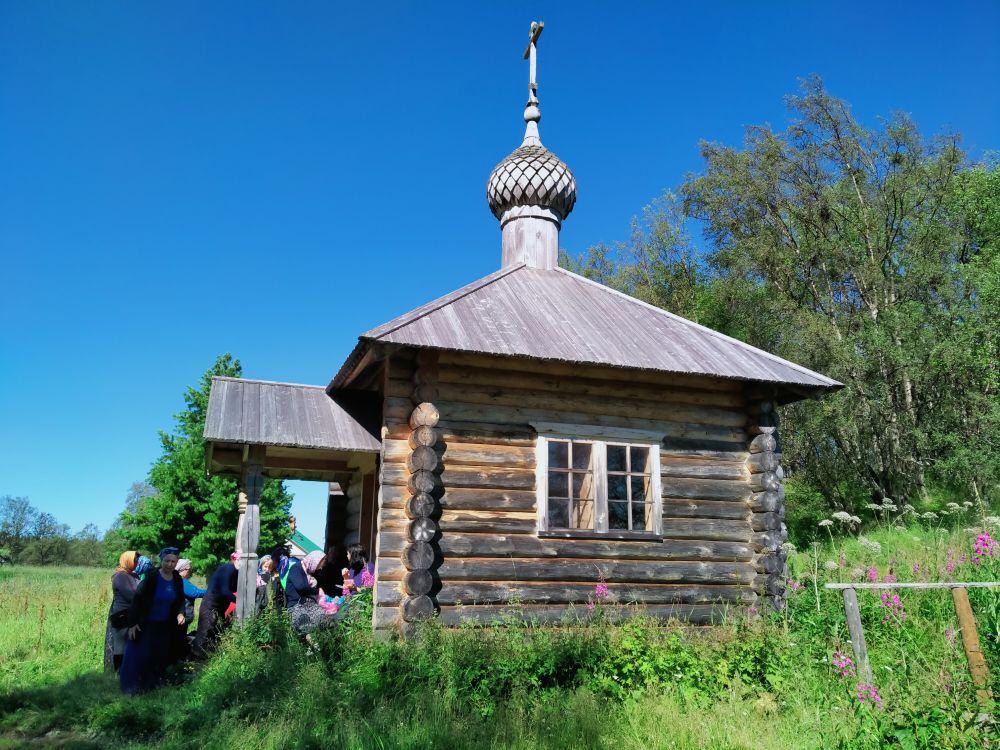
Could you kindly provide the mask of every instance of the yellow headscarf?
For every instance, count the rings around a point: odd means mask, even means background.
[[[137,551],[126,551],[120,555],[118,567],[117,567],[115,572],[125,572],[130,573],[134,571],[137,563]]]

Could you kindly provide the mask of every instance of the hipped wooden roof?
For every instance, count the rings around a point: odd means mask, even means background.
[[[687,373],[816,389],[841,388],[841,384],[825,376],[562,269],[546,270],[517,265],[494,273],[363,334],[357,348],[328,387],[331,391],[344,383],[373,343],[393,344],[677,373]]]
[[[378,452],[381,446],[376,426],[367,426],[364,411],[349,401],[347,395],[336,401],[325,393],[323,387],[223,377],[213,377],[203,435],[206,441],[251,445],[265,445],[345,451]]]

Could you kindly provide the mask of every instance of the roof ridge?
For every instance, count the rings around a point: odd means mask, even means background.
[[[833,379],[771,353],[692,321],[620,291],[557,266],[553,270],[596,287],[606,292],[614,294],[668,317],[687,326],[695,328],[717,338],[740,346],[773,361],[776,361],[800,372],[825,381],[831,386],[836,385],[844,385]]]
[[[419,320],[513,273],[526,267],[524,263],[519,263],[508,268],[502,268],[463,287],[431,301],[415,309],[420,310],[423,306],[427,309],[412,317],[406,317],[412,314],[413,310],[365,332],[359,338],[364,339],[377,340]],[[383,330],[376,335],[370,335],[373,331],[377,331],[394,322],[399,321],[394,327]]]
[[[212,381],[216,380],[232,382],[251,383],[266,385],[271,385],[292,387],[301,388],[309,388],[325,390],[326,386],[309,384],[292,383],[280,381],[274,381],[246,378],[240,378],[228,376],[213,376]]]

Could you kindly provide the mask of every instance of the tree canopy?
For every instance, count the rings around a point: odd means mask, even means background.
[[[243,373],[239,361],[226,354],[220,356],[200,380],[198,387],[188,387],[184,397],[186,408],[175,416],[176,423],[173,433],[160,432],[162,453],[149,472],[148,483],[153,492],[134,484],[128,505],[121,515],[117,533],[123,548],[152,551],[168,545],[178,546],[199,571],[207,571],[226,559],[233,549],[238,518],[238,485],[235,478],[219,476],[206,477],[203,433],[212,376],[238,377]],[[260,498],[261,550],[286,541],[288,514],[292,498],[281,481],[267,480]]]
[[[845,391],[785,407],[784,458],[799,484],[836,506],[854,508],[886,497],[931,503],[959,496],[984,501],[1000,500],[1000,405],[997,363],[1000,359],[1000,168],[994,164],[969,164],[956,134],[925,139],[907,116],[896,114],[869,130],[856,119],[845,102],[828,94],[819,79],[804,81],[802,95],[787,98],[793,121],[782,133],[765,126],[749,127],[742,148],[703,142],[704,171],[688,177],[676,192],[651,205],[633,225],[631,241],[614,247],[597,247],[567,263],[586,275],[842,381]],[[687,231],[694,224],[702,229],[706,247],[697,252]]]

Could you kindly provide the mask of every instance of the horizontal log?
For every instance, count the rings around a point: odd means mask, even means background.
[[[438,422],[440,416],[438,408],[435,404],[428,402],[421,402],[414,407],[409,417],[409,425],[414,429],[420,426],[427,426],[434,427]]]
[[[751,528],[755,532],[774,530],[780,529],[782,522],[779,513],[771,513],[755,513],[751,514],[750,521]]]
[[[412,378],[417,369],[414,357],[411,351],[400,351],[395,353],[386,360],[385,369],[387,378],[394,379],[408,380]]]
[[[494,582],[485,581],[467,582],[445,581],[435,599],[440,606],[454,605],[505,604],[516,602],[523,604],[586,604],[594,598],[595,588],[594,583],[554,583]],[[746,586],[717,585],[660,585],[607,583],[609,592],[604,604],[691,604],[736,602],[750,604],[757,600],[757,594]]]
[[[777,442],[773,436],[769,434],[759,434],[750,441],[749,448],[749,452],[753,454],[769,451],[773,452],[777,446]]]
[[[539,605],[531,606],[478,605],[474,606],[446,606],[441,608],[437,616],[442,625],[455,626],[465,623],[484,623],[513,618],[541,624],[561,624],[571,625],[591,618],[595,615],[584,607]],[[698,604],[682,605],[657,605],[646,607],[632,607],[628,606],[604,608],[600,616],[605,619],[624,620],[637,616],[650,617],[665,620],[678,620],[692,624],[718,624],[734,618],[744,618],[748,608],[735,605]]]
[[[433,427],[422,425],[412,431],[407,439],[407,446],[412,449],[423,446],[432,447],[438,441],[439,435],[438,431]],[[383,441],[383,457],[387,452],[386,441]]]
[[[535,447],[513,446],[486,442],[476,443],[450,443],[440,436],[433,449],[439,462],[446,465],[493,466],[501,466],[533,470],[535,461]],[[397,462],[401,459],[405,461],[416,450],[410,446],[409,441],[386,439],[383,442],[383,453],[385,460]]]
[[[408,570],[425,569],[429,569],[434,562],[435,555],[433,547],[429,543],[422,541],[416,541],[402,546],[401,559],[404,565]],[[380,537],[389,537],[394,535],[386,533],[380,533]]]
[[[584,376],[589,379],[634,383],[646,383],[659,386],[673,385],[711,391],[742,393],[743,386],[740,382],[702,376],[667,373],[574,363],[565,363],[537,360],[530,360],[454,351],[440,351],[439,366],[443,372],[446,365],[502,371],[512,373],[538,373],[570,378]]]
[[[434,576],[429,570],[421,569],[406,572],[402,578],[402,590],[407,594],[413,596],[428,595],[433,587],[434,581]]]
[[[373,626],[376,631],[394,631],[398,629],[402,623],[401,613],[398,606],[386,607],[381,607],[375,606],[373,614]]]
[[[748,504],[750,510],[756,512],[762,512],[766,513],[775,512],[783,508],[782,496],[777,492],[772,491],[768,492],[753,493]]]
[[[448,487],[437,502],[442,509],[461,510],[493,510],[530,511],[536,508],[536,493],[532,490],[513,490],[490,488],[464,488]],[[403,487],[385,484],[382,488],[382,508],[404,509],[411,494]]]
[[[742,394],[730,390],[698,389],[660,384],[637,383],[630,380],[627,376],[620,378],[617,382],[570,375],[557,375],[534,373],[524,373],[498,368],[453,367],[445,366],[439,371],[439,383],[444,384],[455,384],[459,386],[517,388],[556,396],[567,395],[597,397],[608,397],[659,402],[670,401],[679,403],[711,406],[744,410],[745,400]]]
[[[696,461],[679,459],[670,455],[661,453],[661,476],[666,477],[714,479],[745,481],[749,476],[746,471],[743,462],[725,462],[709,460],[705,461]]]
[[[439,401],[440,391],[437,385],[433,383],[421,383],[412,385],[411,398],[415,403],[422,403],[426,402],[431,403]]]
[[[419,446],[415,449],[411,449],[406,445],[407,450],[410,451],[406,459],[406,464],[408,471],[412,472],[423,471],[434,472],[440,464],[440,460],[438,454],[432,447],[424,446]]]
[[[585,583],[592,588],[602,577],[610,584],[640,583],[729,584],[751,585],[754,580],[755,568],[749,557],[742,561],[639,561],[582,559],[453,558],[446,557],[434,571],[446,587],[457,581],[491,581],[515,584],[527,581],[572,582]],[[400,561],[387,559],[379,569],[380,579],[387,582],[404,578],[407,571]]]
[[[748,522],[744,520],[696,519],[671,519],[663,524],[663,534],[664,538],[746,542],[750,539],[752,531]]]
[[[731,441],[722,441],[673,436],[665,436],[661,444],[661,455],[689,458],[710,459],[743,463],[749,455],[746,442],[746,434],[740,433]]]
[[[751,532],[748,524],[744,524],[745,534],[742,540],[691,537],[660,541],[626,541],[552,538],[541,538],[531,535],[514,535],[500,536],[492,534],[454,533],[443,535],[437,544],[446,561],[454,557],[496,557],[575,558],[625,560],[722,560],[749,559],[753,552],[748,543]],[[406,545],[405,535],[400,532],[380,532],[379,537],[384,548],[400,550]],[[670,526],[692,523],[678,520],[671,522]]]
[[[501,514],[497,517],[492,519],[481,517],[454,517],[454,510],[450,514],[442,513],[441,518],[437,520],[437,524],[442,534],[449,534],[457,532],[505,534],[530,534],[535,532],[537,527],[537,518],[534,513],[529,517],[512,517]],[[383,523],[384,530],[409,530],[412,522],[395,519]],[[423,540],[429,541],[430,537]]]
[[[755,491],[777,491],[781,485],[781,481],[776,472],[770,471],[751,475],[750,484],[751,489]]]
[[[405,598],[402,603],[401,608],[402,619],[406,622],[418,622],[425,621],[434,616],[435,610],[434,604],[430,598],[424,594],[420,596],[410,597]]]
[[[672,478],[662,480],[662,492],[664,496],[682,498],[732,500],[747,500],[751,493],[749,484],[745,481],[707,480]]]
[[[774,472],[781,465],[775,453],[771,452],[762,452],[764,453],[751,454],[746,463],[748,470],[753,474],[769,472]]]
[[[437,428],[442,435],[442,439],[448,442],[463,442],[517,445],[525,447],[533,447],[535,443],[535,431],[526,423],[497,423],[474,421],[454,421],[442,418],[439,422]]]
[[[695,438],[730,443],[744,441],[747,435],[743,429],[681,422],[568,411],[559,409],[560,404],[553,402],[546,408],[530,408],[515,406],[502,407],[442,401],[437,404],[443,419],[453,422],[481,422],[519,424],[527,424],[534,421],[589,425],[635,429],[681,438]]]
[[[745,502],[664,498],[662,502],[662,511],[665,524],[671,522],[667,519],[684,518],[710,518],[740,520],[748,520],[751,510]]]
[[[533,470],[525,470],[498,468],[485,468],[456,466],[446,468],[440,473],[438,481],[446,488],[458,487],[507,489],[514,490],[530,490],[534,488],[535,474]],[[417,476],[423,472],[412,475],[407,474],[405,466],[387,463],[382,466],[382,483],[393,485],[406,485],[411,476]],[[418,491],[430,492],[434,487],[419,487]]]
[[[625,417],[651,418],[657,420],[737,427],[743,428],[746,423],[746,416],[742,409],[729,409],[671,400],[671,392],[665,390],[659,398],[649,401],[624,398],[610,394],[596,396],[567,393],[541,393],[533,389],[521,389],[504,386],[482,387],[478,386],[442,384],[439,388],[439,401],[499,407],[519,407],[539,409],[556,408],[560,410]]]

